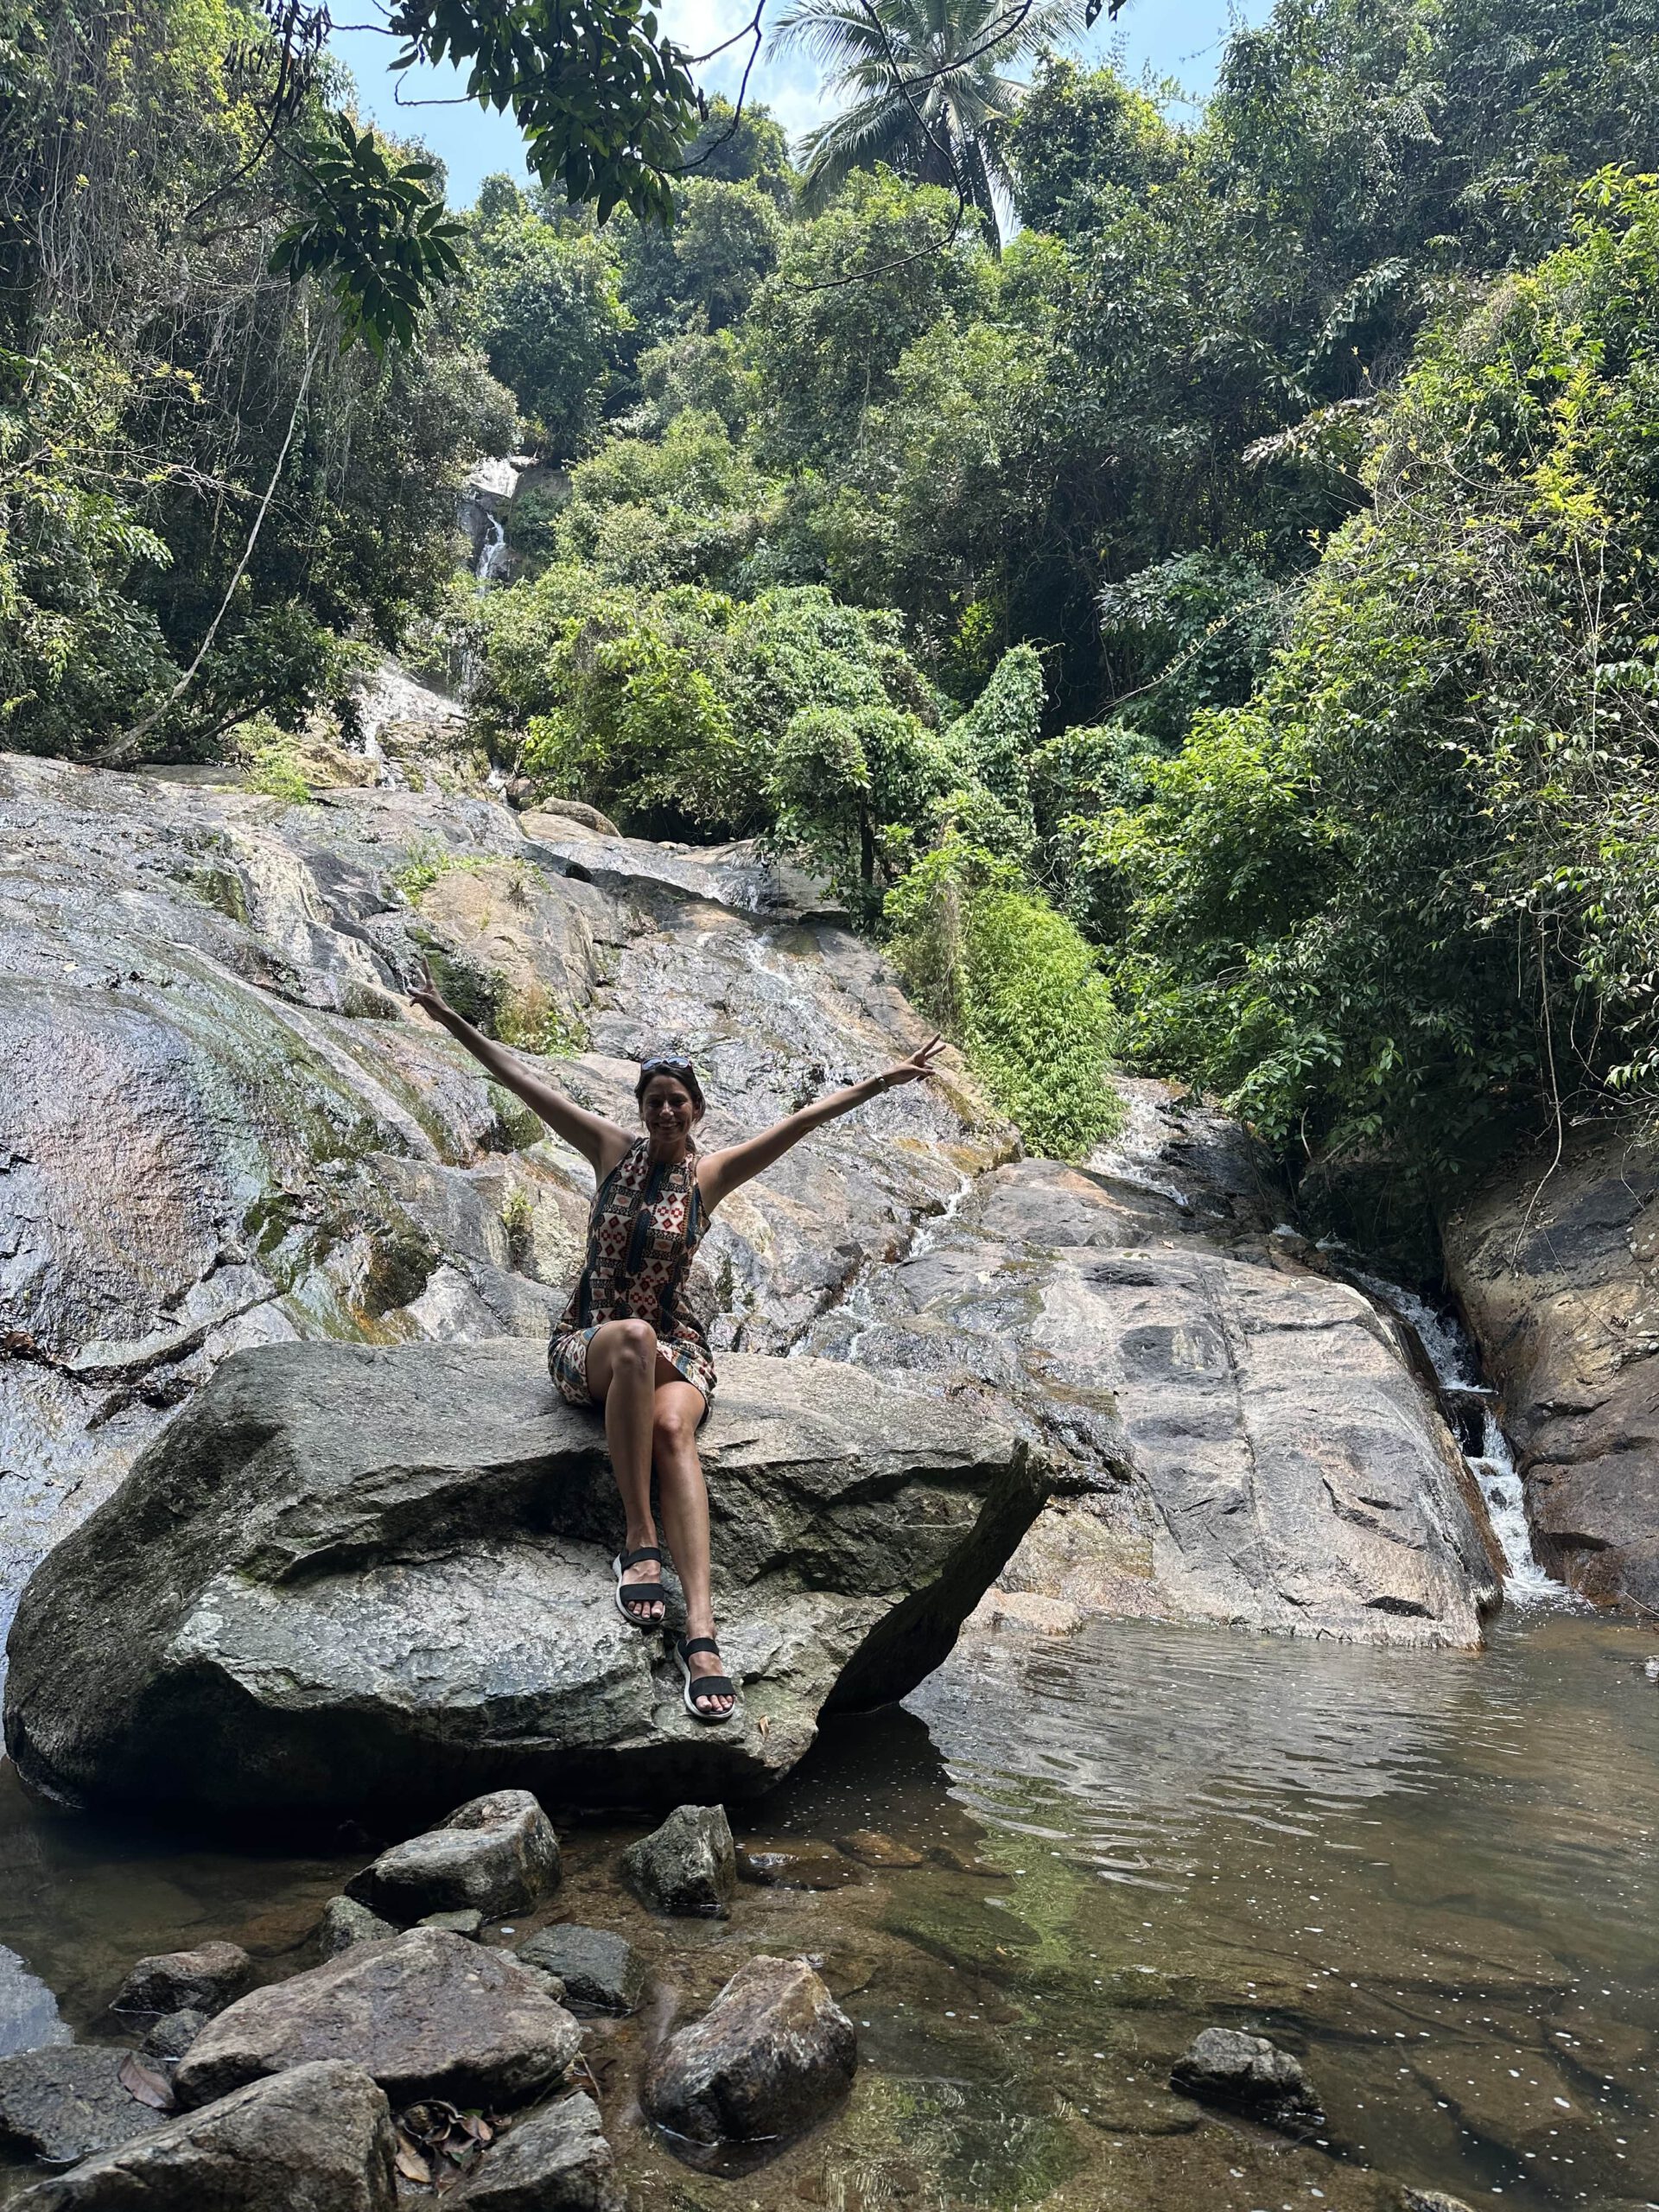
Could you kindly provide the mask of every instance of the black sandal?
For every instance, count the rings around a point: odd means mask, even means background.
[[[675,1655],[684,1681],[683,1700],[687,1711],[704,1725],[720,1725],[730,1720],[736,1709],[736,1691],[731,1681],[723,1675],[692,1675],[689,1665],[690,1655],[708,1651],[718,1655],[717,1641],[711,1636],[677,1640]],[[725,1712],[706,1711],[696,1701],[695,1693],[705,1698],[731,1697],[734,1704]]]
[[[633,1628],[654,1631],[663,1627],[663,1614],[652,1618],[628,1611],[629,1602],[665,1604],[666,1593],[663,1581],[627,1583],[622,1579],[626,1570],[645,1561],[654,1561],[661,1567],[664,1559],[659,1548],[652,1546],[620,1554],[613,1560],[613,1570],[616,1586],[613,1598],[622,1618]]]

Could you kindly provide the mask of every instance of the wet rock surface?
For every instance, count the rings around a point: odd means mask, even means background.
[[[321,2063],[300,2066],[271,2080],[257,2082],[201,2111],[156,2125],[138,2141],[86,2159],[68,2173],[41,2183],[17,2201],[30,2212],[134,2212],[139,2206],[165,2212],[391,2212],[396,2200],[393,2136],[387,2100],[365,2072],[346,2064]]]
[[[737,1876],[734,1842],[728,1817],[722,1806],[681,1805],[655,1830],[630,1847],[623,1857],[624,1872],[635,1893],[655,1911],[672,1916],[727,1917],[735,1892]]]
[[[52,2164],[66,2164],[123,2143],[151,2129],[157,2123],[156,2111],[132,2094],[119,2078],[126,2051],[99,2046],[64,2045],[0,2059],[0,2149],[32,2155]]]
[[[454,1931],[476,1936],[482,1919],[531,1909],[557,1885],[560,1875],[559,1846],[553,1827],[536,1797],[526,1790],[504,1789],[463,1804],[431,1830],[403,1841],[383,1853],[347,1891],[393,1922],[427,1921],[439,1916],[468,1915],[471,1923]]]
[[[842,2101],[851,2086],[857,2063],[857,2031],[805,1961],[760,1957],[751,1960],[724,1986],[703,2018],[672,2035],[653,2065],[644,2092],[646,2109],[660,2126],[697,2145],[785,2139],[808,2127]]]
[[[475,1791],[518,1783],[558,1803],[659,1802],[692,1788],[752,1796],[791,1769],[810,1744],[825,1703],[873,1705],[906,1694],[947,1653],[962,1621],[1034,1518],[1048,1487],[1039,1458],[977,1414],[893,1391],[840,1364],[727,1356],[719,1400],[700,1440],[713,1501],[716,1585],[728,1666],[744,1688],[741,1717],[712,1734],[685,1712],[663,1649],[620,1621],[611,1601],[616,1500],[599,1424],[551,1390],[541,1346],[508,1341],[385,1351],[323,1344],[265,1347],[227,1361],[107,1504],[60,1547],[34,1577],[12,1630],[7,1745],[27,1779],[70,1798],[222,1808],[369,1804],[433,1813]]]
[[[626,1937],[614,1931],[566,1923],[547,1928],[518,1946],[517,1955],[522,1962],[557,1978],[572,2003],[614,2015],[627,2015],[638,2008],[646,1980],[644,1960]]]
[[[1486,1509],[1435,1405],[1403,1362],[1397,1325],[1357,1290],[1282,1257],[1271,1236],[1273,1192],[1252,1183],[1243,1133],[1154,1084],[1125,1083],[1135,1111],[1125,1142],[1074,1168],[1038,1160],[1007,1164],[980,1178],[946,1226],[806,1332],[811,1350],[1015,1419],[1077,1474],[1085,1493],[1051,1504],[1004,1573],[988,1612],[1065,1630],[1092,1612],[1195,1620],[1369,1642],[1475,1646],[1500,1595]]]
[[[125,1978],[111,2006],[117,2012],[168,2014],[188,2009],[212,2015],[247,1991],[253,1978],[253,1961],[241,1946],[218,1941],[188,1950],[153,1955],[138,1961]]]
[[[185,2107],[205,2104],[252,2080],[315,2060],[340,2059],[371,2074],[397,2107],[427,2096],[503,2109],[528,2101],[558,2080],[580,2050],[580,2031],[575,2021],[511,1958],[450,1934],[419,1929],[386,1942],[355,1946],[337,1960],[252,1993],[213,2020],[181,2061],[175,2078],[177,2095]]]
[[[520,2120],[493,2145],[455,2197],[458,2202],[486,2212],[622,2212],[626,2201],[598,2107],[589,2097],[579,2091]]]
[[[1300,2060],[1263,2036],[1213,2026],[1202,2031],[1173,2068],[1172,2087],[1202,2101],[1232,2106],[1272,2126],[1300,2126],[1319,2116],[1319,2102]]]
[[[1639,1128],[1604,1124],[1567,1133],[1561,1158],[1530,1156],[1500,1172],[1446,1227],[1449,1277],[1499,1395],[1500,1418],[1516,1449],[1537,1559],[1545,1569],[1590,1599],[1650,1620],[1659,1599],[1659,1148]]]

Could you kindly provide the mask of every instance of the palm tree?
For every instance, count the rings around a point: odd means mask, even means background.
[[[1080,0],[791,0],[773,29],[778,47],[804,47],[851,105],[804,138],[804,197],[809,210],[821,208],[852,170],[883,162],[918,181],[950,187],[983,213],[994,250],[1000,242],[996,202],[1011,199],[1013,180],[1000,143],[1000,126],[1010,117],[1024,87],[999,71],[1065,36],[1089,12]]]

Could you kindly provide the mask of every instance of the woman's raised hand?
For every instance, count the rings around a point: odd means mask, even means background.
[[[934,1072],[933,1062],[944,1047],[944,1039],[938,1033],[908,1058],[889,1067],[882,1075],[883,1088],[891,1088],[898,1084],[927,1077]]]
[[[428,963],[423,957],[420,963],[420,982],[409,988],[408,995],[412,1003],[421,1008],[435,1020],[440,1020],[451,1011],[435,982]]]

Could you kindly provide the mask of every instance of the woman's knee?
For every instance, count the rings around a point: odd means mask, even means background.
[[[619,1332],[613,1357],[615,1362],[633,1365],[644,1365],[655,1360],[657,1344],[656,1333],[650,1323],[642,1320],[628,1319],[616,1324]]]
[[[656,1450],[675,1459],[683,1458],[690,1448],[696,1433],[696,1421],[693,1414],[677,1404],[658,1408],[653,1419],[653,1444]]]

